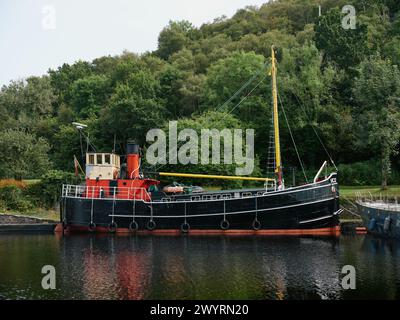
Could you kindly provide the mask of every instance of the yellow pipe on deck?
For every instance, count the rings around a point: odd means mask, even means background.
[[[202,178],[215,179],[236,180],[242,180],[261,181],[273,181],[276,179],[268,178],[251,177],[237,176],[229,176],[213,175],[199,174],[179,173],[159,172],[160,177],[161,176],[172,176],[176,177],[197,178]]]

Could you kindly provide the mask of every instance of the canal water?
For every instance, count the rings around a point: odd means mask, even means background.
[[[73,235],[67,236],[43,235],[4,235],[0,236],[0,298],[7,299],[400,299],[400,242],[377,239],[368,235],[342,236],[335,238],[298,237],[208,236],[117,236]],[[56,271],[56,290],[44,290],[41,285],[43,275],[41,271],[44,265],[53,265]],[[341,269],[346,265],[354,266],[356,273],[356,289],[343,290]]]

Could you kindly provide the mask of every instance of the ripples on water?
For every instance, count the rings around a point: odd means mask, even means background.
[[[51,235],[0,235],[0,298],[23,299],[360,299],[399,299],[400,285],[400,242],[377,239],[367,236],[342,236],[338,238],[331,238],[224,236],[217,237],[183,236],[114,236],[74,235],[62,237]],[[57,272],[57,290],[43,290],[41,286],[41,269],[43,265],[54,265]],[[355,266],[357,274],[357,290],[345,290],[341,289],[342,267],[349,264]]]

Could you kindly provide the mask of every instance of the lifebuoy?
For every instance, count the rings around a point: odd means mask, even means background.
[[[129,230],[132,231],[137,231],[138,229],[138,223],[136,221],[132,221],[129,226]]]
[[[154,220],[150,220],[149,222],[148,220],[147,226],[146,224],[147,229],[151,231],[155,229],[156,227],[156,222],[155,224]]]
[[[259,220],[255,219],[252,224],[253,229],[256,230],[256,231],[261,229],[261,224]]]
[[[115,222],[111,222],[108,226],[108,231],[112,233],[116,232],[117,226],[117,225]]]
[[[220,226],[222,230],[226,230],[229,229],[229,222],[225,219],[221,221]]]
[[[182,223],[181,228],[182,233],[186,233],[189,232],[190,228],[190,226],[187,222],[183,222],[185,223]]]
[[[88,226],[89,231],[91,232],[95,231],[96,225],[94,222],[90,222]]]
[[[163,191],[167,193],[182,193],[184,192],[184,188],[180,186],[167,186],[163,188]]]

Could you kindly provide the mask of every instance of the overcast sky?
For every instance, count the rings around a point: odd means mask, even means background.
[[[77,60],[91,60],[99,56],[120,54],[124,49],[139,53],[156,49],[158,33],[168,24],[169,20],[188,20],[196,26],[203,24],[223,15],[230,17],[239,9],[249,5],[259,6],[269,0],[113,0],[0,0],[0,86],[6,84],[13,79],[17,79],[33,75],[42,75],[50,68],[55,68],[65,63],[72,63]]]

